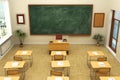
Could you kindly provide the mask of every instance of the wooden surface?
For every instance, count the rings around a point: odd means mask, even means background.
[[[101,51],[89,51],[87,52],[88,56],[92,57],[95,56],[104,56],[104,53]]]
[[[51,56],[58,55],[62,55],[66,56],[66,51],[51,51]]]
[[[25,55],[29,56],[32,55],[32,51],[30,50],[18,50],[15,55],[18,56],[20,56],[23,55],[21,56]]]
[[[70,44],[67,42],[63,42],[60,40],[54,40],[53,43],[49,43],[48,47],[49,49],[50,50],[54,50],[52,51],[57,50],[63,50],[68,51],[69,49]]]
[[[70,65],[69,60],[66,60],[62,61],[51,61],[51,66],[52,68],[63,67],[70,67]],[[59,63],[62,63],[60,66]]]
[[[104,76],[100,77],[100,80],[120,80],[120,76],[113,76],[105,77],[107,76]]]
[[[69,42],[65,42],[62,40],[54,40],[53,43],[67,43]]]
[[[6,76],[0,76],[0,80],[19,80],[21,78],[18,76],[8,76],[10,77]]]
[[[104,25],[104,18],[105,14],[103,13],[95,13],[94,16],[94,27],[103,27]]]
[[[88,51],[87,54],[87,63],[89,68],[90,66],[90,61],[96,61],[98,57],[104,56],[104,53],[101,51]]]
[[[51,76],[46,78],[48,79],[46,80],[69,80],[69,77],[63,76],[62,77],[58,76]]]
[[[25,61],[8,61],[5,65],[4,67],[5,69],[8,68],[23,68],[23,67],[25,63]],[[16,62],[19,64],[15,66],[12,65]]]
[[[111,68],[111,65],[106,61],[91,61],[90,64],[91,62],[91,67],[94,68]],[[104,63],[104,66],[100,66],[99,63],[100,62]]]

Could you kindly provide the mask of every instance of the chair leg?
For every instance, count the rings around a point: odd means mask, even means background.
[[[49,50],[49,55],[51,55],[51,50]]]
[[[66,51],[67,55],[69,55],[69,51],[68,50]]]

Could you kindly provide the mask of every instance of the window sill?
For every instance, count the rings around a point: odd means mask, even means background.
[[[11,33],[10,35],[6,35],[3,39],[0,39],[0,45],[1,45],[13,35]]]

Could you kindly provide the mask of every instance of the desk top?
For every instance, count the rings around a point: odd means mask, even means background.
[[[51,56],[58,55],[62,55],[66,56],[66,51],[51,51]]]
[[[9,61],[5,64],[4,68],[23,68],[25,63],[25,61]]]
[[[90,55],[91,57],[94,56],[104,56],[104,53],[101,51],[89,51],[87,52],[89,57]]]
[[[29,55],[28,56],[32,55],[32,50],[18,50],[15,55],[18,56],[23,55],[21,56],[25,55]]]
[[[100,80],[120,80],[120,76],[112,76],[106,77],[108,76],[104,76],[100,77]]]
[[[63,40],[53,40],[53,43],[69,43],[67,42],[63,42]]]
[[[63,77],[57,76],[51,76],[46,78],[48,79],[46,80],[69,80],[69,77],[63,76],[65,77],[61,76]]]
[[[92,61],[90,62],[92,67],[93,68],[111,68],[111,65],[106,61]]]
[[[61,61],[51,61],[51,66],[54,67],[70,67],[70,64],[68,60],[63,60]]]
[[[8,76],[10,77],[6,76],[0,76],[0,80],[19,80],[21,78],[18,76]]]

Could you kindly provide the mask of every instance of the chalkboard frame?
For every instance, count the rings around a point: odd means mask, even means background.
[[[31,29],[30,18],[30,12],[29,7],[32,6],[92,6],[92,12],[90,26],[90,33],[88,34],[62,34],[65,35],[69,35],[74,36],[72,35],[77,36],[90,36],[91,35],[92,27],[92,23],[93,9],[93,4],[82,4],[84,5],[78,4],[29,4],[28,6],[29,20],[29,28],[30,26],[29,30],[30,28],[29,32],[30,30],[30,35],[36,35],[34,36],[39,35],[56,35],[58,33],[54,34],[35,34],[31,33]]]

